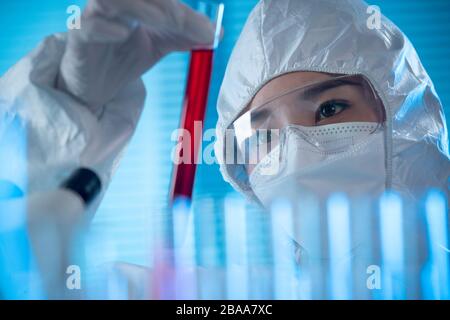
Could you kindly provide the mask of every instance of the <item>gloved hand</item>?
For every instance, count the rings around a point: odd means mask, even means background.
[[[60,68],[57,88],[62,89],[76,97],[89,107],[96,115],[101,114],[103,105],[116,97],[119,91],[132,81],[137,79],[165,55],[173,51],[180,51],[189,50],[197,46],[207,45],[212,43],[215,31],[208,18],[194,11],[177,0],[90,0],[81,18],[81,30],[70,30],[66,48]]]
[[[87,167],[96,170],[106,188],[123,151],[135,130],[143,108],[145,96],[145,88],[140,76],[166,54],[175,50],[187,50],[198,45],[211,43],[215,31],[207,18],[200,15],[175,0],[90,0],[82,16],[81,30],[72,30],[68,35],[62,34],[48,37],[44,42],[5,73],[0,80],[0,141],[8,141],[0,146],[0,153],[14,160],[0,166],[0,180],[9,181],[25,193],[53,190],[76,168]],[[92,208],[96,208],[101,200],[100,196]]]

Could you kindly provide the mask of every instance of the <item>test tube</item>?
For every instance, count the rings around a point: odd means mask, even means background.
[[[300,269],[299,281],[300,283],[300,299],[311,300],[324,299],[324,273],[323,255],[324,242],[324,238],[321,225],[323,220],[319,202],[317,198],[310,194],[304,194],[297,206],[298,213],[295,217],[294,222],[294,233],[297,240],[296,258]]]
[[[248,299],[248,288],[247,249],[247,245],[246,210],[244,200],[230,196],[228,196],[225,200],[225,222],[226,244],[226,252],[227,268],[226,272],[227,282],[227,298],[231,300]]]
[[[220,212],[221,206],[210,197],[206,197],[197,200],[194,206],[194,223],[196,232],[195,236],[197,252],[198,270],[197,276],[198,282],[197,293],[200,300],[221,300],[225,298],[225,281],[223,251],[224,250],[223,239],[223,217]]]
[[[448,218],[448,211],[445,196],[440,192],[436,190],[431,190],[427,196],[425,203],[426,219],[429,247],[429,260],[424,272],[424,294],[426,299],[450,299],[450,268],[449,251]]]
[[[298,294],[296,276],[296,267],[295,258],[292,241],[289,235],[293,235],[293,210],[292,203],[284,199],[278,199],[271,206],[271,210],[270,214],[271,218],[272,236],[273,262],[274,298],[278,300],[292,300],[298,298]]]
[[[404,258],[403,204],[400,196],[392,192],[387,192],[381,197],[379,210],[380,224],[381,256],[382,264],[381,268],[382,276],[383,298],[390,300],[394,299],[399,300],[405,299]]]
[[[348,198],[343,194],[334,194],[329,199],[327,203],[328,232],[329,246],[329,255],[330,295],[332,299],[343,300],[351,299],[351,266],[349,261],[346,261],[351,249],[350,226],[350,210]]]
[[[352,278],[352,299],[365,300],[374,299],[381,288],[381,282],[379,276],[381,272],[375,249],[377,244],[374,240],[375,236],[375,221],[376,217],[374,213],[376,199],[368,195],[352,198],[350,203],[351,207],[350,212],[351,232],[352,266],[351,264]]]
[[[191,52],[190,64],[184,101],[181,120],[181,134],[178,141],[185,146],[186,141],[189,141],[188,148],[183,148],[177,156],[173,170],[170,197],[171,202],[178,197],[182,197],[191,198],[193,189],[197,161],[201,145],[201,140],[204,118],[205,120],[206,109],[212,71],[214,50],[218,47],[221,33],[224,8],[223,3],[211,0],[198,0],[196,8],[199,12],[207,16],[216,27],[215,36],[212,43],[206,45],[202,48],[197,48]],[[180,154],[187,151],[191,153],[188,155]],[[182,161],[182,159],[188,159],[187,163]]]
[[[195,244],[193,215],[193,211],[189,200],[178,198],[174,204],[173,209],[173,220],[174,230],[173,234],[174,238],[174,261],[175,283],[175,296],[177,300],[195,299],[197,296],[197,290],[196,263],[195,259],[196,255],[195,248]]]

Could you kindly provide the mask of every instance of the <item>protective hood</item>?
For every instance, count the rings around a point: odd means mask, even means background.
[[[218,102],[217,140],[215,150],[224,179],[232,184],[238,191],[252,197],[246,174],[238,165],[225,164],[225,153],[234,151],[225,149],[225,130],[247,106],[259,90],[267,83],[278,76],[295,71],[309,71],[339,74],[362,74],[369,80],[382,100],[386,110],[385,158],[386,188],[397,190],[417,198],[429,187],[439,188],[448,193],[448,180],[450,169],[448,146],[448,135],[442,107],[431,80],[424,69],[414,48],[406,36],[388,18],[382,17],[380,29],[368,28],[368,4],[358,0],[264,0],[259,2],[250,15],[230,59],[222,86]]]

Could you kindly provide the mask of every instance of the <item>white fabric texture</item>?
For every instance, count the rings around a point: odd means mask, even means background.
[[[386,110],[385,153],[385,186],[416,198],[420,197],[423,191],[431,187],[439,188],[448,193],[448,180],[450,169],[448,146],[448,135],[442,107],[431,80],[422,65],[414,48],[406,36],[391,21],[383,16],[380,30],[367,28],[368,4],[359,0],[261,0],[250,15],[230,59],[221,89],[218,104],[217,142],[215,149],[224,179],[249,197],[254,198],[252,190],[243,172],[235,165],[225,164],[225,153],[234,151],[225,149],[225,131],[264,85],[278,76],[295,71],[311,71],[338,74],[362,74],[369,80],[382,100]]]
[[[98,116],[75,98],[64,92],[55,88],[60,63],[65,50],[66,35],[58,34],[47,38],[40,46],[10,69],[0,80],[0,119],[4,134],[17,129],[17,139],[12,143],[23,143],[26,150],[21,155],[10,146],[10,141],[5,141],[2,136],[2,149],[11,149],[7,155],[9,159],[18,159],[20,164],[14,166],[13,170],[6,170],[7,162],[3,163],[0,173],[0,180],[10,181],[27,193],[51,190],[57,187],[76,168],[84,166],[94,169],[100,175],[104,186],[108,184],[122,152],[134,132],[144,104],[145,90],[142,80],[135,80],[123,88],[114,99],[105,105],[103,113]]]
[[[175,51],[184,51],[199,46],[206,46],[213,43],[215,30],[208,18],[196,12],[177,0],[90,0],[81,17],[81,28],[77,30],[71,30],[68,34],[67,49],[63,55],[58,83],[58,87],[72,94],[97,113],[99,108],[116,97],[117,92],[132,81],[137,79],[168,53]]]

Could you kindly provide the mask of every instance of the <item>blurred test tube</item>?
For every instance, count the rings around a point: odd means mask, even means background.
[[[440,192],[432,189],[429,193],[425,201],[426,220],[428,236],[429,252],[429,258],[424,279],[424,294],[426,299],[450,299],[450,272],[449,255],[450,257],[448,230],[448,216],[446,200],[444,195]]]
[[[350,226],[350,210],[348,198],[343,194],[334,194],[329,199],[327,203],[328,232],[329,262],[329,274],[330,298],[340,300],[352,298],[351,292],[352,284],[350,255],[351,251]]]
[[[180,299],[187,300],[196,299],[197,295],[197,281],[196,272],[194,227],[193,218],[193,213],[191,209],[190,199],[178,198],[173,205],[173,211],[174,260],[175,282],[175,291],[176,299]]]
[[[298,280],[296,277],[296,272],[295,249],[290,235],[293,235],[293,221],[292,217],[293,213],[293,209],[292,204],[288,201],[280,199],[274,202],[271,207],[270,212],[272,231],[273,260],[274,286],[274,297],[278,300],[287,300],[298,299]]]
[[[224,206],[225,214],[226,249],[226,268],[227,286],[227,299],[234,300],[244,300],[249,298],[248,291],[248,282],[247,239],[246,216],[246,208],[243,199],[232,196],[228,196],[225,200]]]
[[[370,197],[359,197],[351,202],[351,244],[353,259],[352,257],[353,299],[369,299],[376,298],[376,294],[381,288],[380,269],[375,252],[376,248],[374,240],[375,234],[375,216],[372,214],[373,202]]]
[[[273,272],[272,268],[273,260],[271,246],[271,231],[270,218],[266,210],[254,204],[246,204],[246,213],[247,235],[246,234],[248,270],[248,298],[251,300],[269,300],[273,299]]]
[[[403,211],[402,200],[399,195],[392,192],[386,192],[380,199],[379,207],[381,248],[382,264],[381,268],[382,278],[382,293],[384,299],[396,299],[400,300],[405,299],[404,259],[403,223],[403,219],[402,215]]]
[[[299,291],[301,299],[321,299],[324,295],[324,282],[323,247],[323,239],[321,229],[321,217],[319,203],[317,199],[311,195],[305,195],[298,204],[298,214],[294,216],[294,235],[298,242],[298,247],[296,250],[296,256],[297,262],[300,266],[299,281],[300,286]]]
[[[174,243],[173,230],[174,220],[172,208],[167,208],[167,209],[154,217],[154,223],[156,227],[154,230],[153,239],[152,261],[153,267],[153,273],[149,285],[150,291],[148,294],[152,299],[159,300],[171,300],[176,298],[175,288],[173,247]]]
[[[419,202],[413,199],[408,199],[402,196],[402,202],[403,222],[402,220],[404,251],[404,275],[405,299],[421,299],[421,270],[423,269],[427,254],[426,239],[426,229],[425,222],[421,213]]]
[[[220,203],[216,202],[210,197],[205,197],[194,202],[194,219],[196,234],[196,245],[198,272],[197,276],[198,280],[198,295],[199,299],[207,299],[216,300],[225,298],[225,277],[223,265],[223,260],[224,248],[222,212],[221,213]]]

